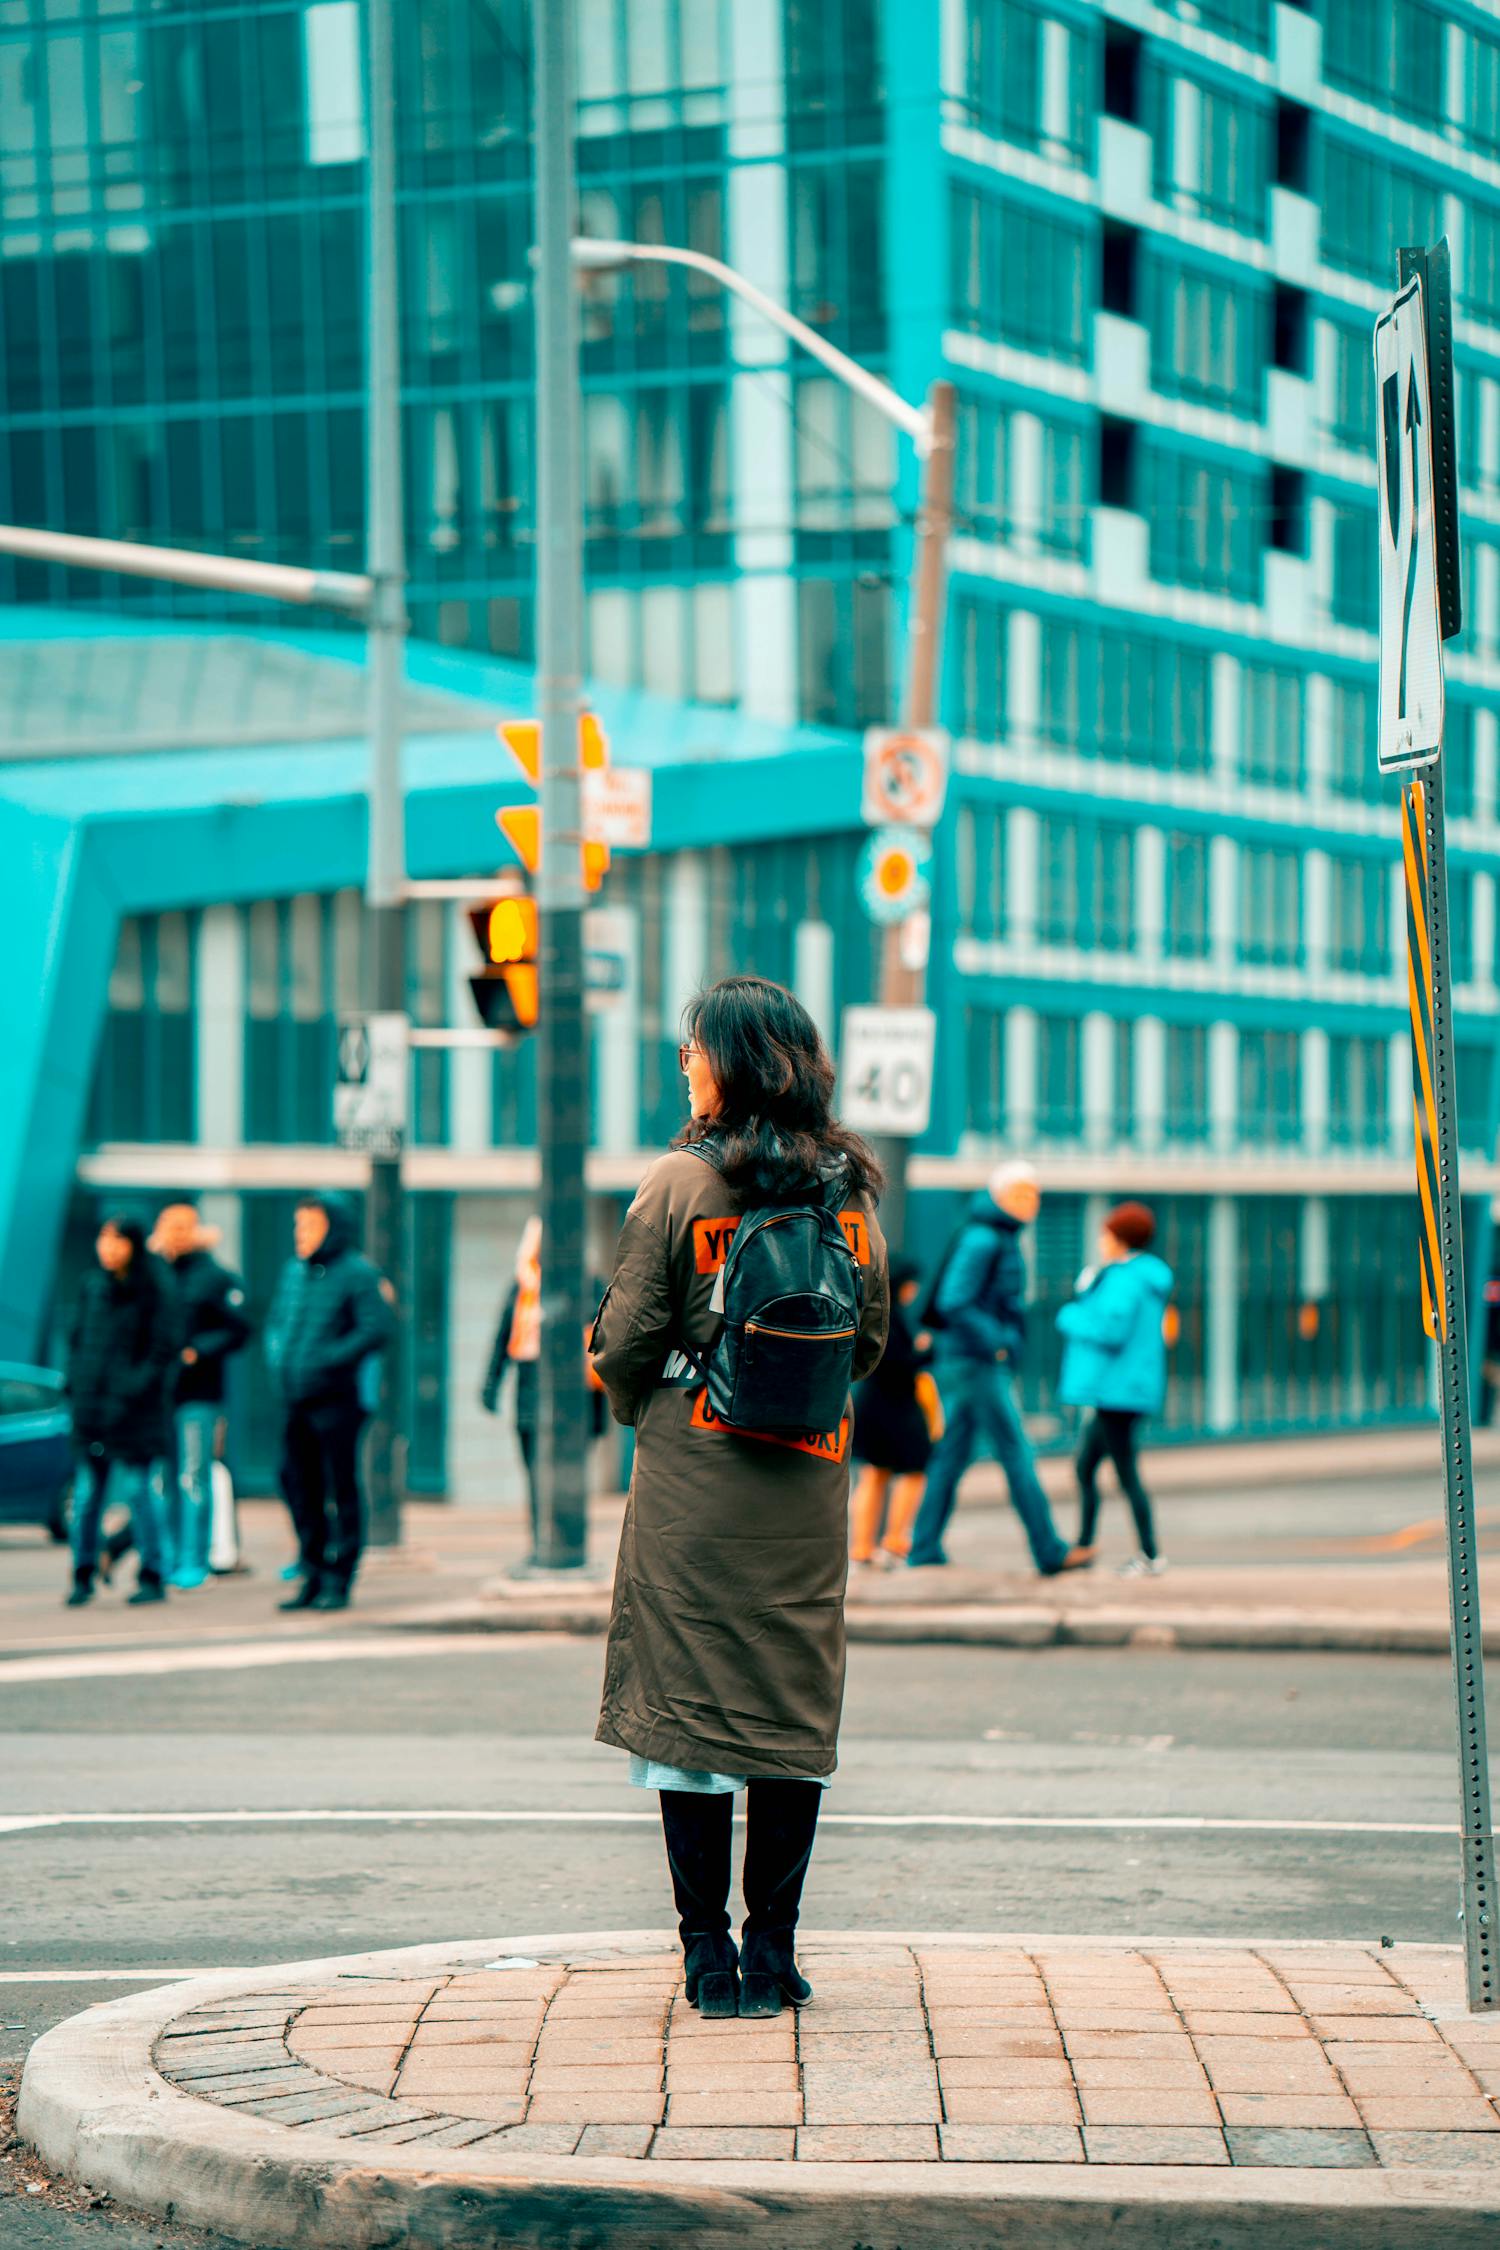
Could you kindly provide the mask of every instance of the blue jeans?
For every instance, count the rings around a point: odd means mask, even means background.
[[[74,1481],[72,1533],[75,1577],[92,1578],[98,1562],[101,1524],[106,1505],[112,1501],[129,1506],[142,1579],[160,1578],[164,1575],[159,1496],[155,1469],[146,1465],[90,1455],[80,1459]]]
[[[946,1425],[930,1461],[925,1494],[914,1525],[909,1562],[913,1567],[945,1562],[942,1539],[955,1504],[959,1482],[986,1439],[1006,1478],[1012,1503],[1026,1534],[1037,1570],[1047,1575],[1057,1571],[1069,1549],[1055,1526],[1016,1407],[1009,1370],[1003,1363],[955,1360],[938,1363],[937,1378]]]
[[[212,1516],[212,1474],[215,1440],[222,1408],[213,1402],[195,1401],[177,1405],[174,1416],[176,1444],[176,1477],[167,1476],[165,1515],[164,1561],[176,1575],[189,1575],[200,1581],[206,1574]]]

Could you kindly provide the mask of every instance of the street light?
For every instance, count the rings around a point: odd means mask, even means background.
[[[582,272],[611,273],[644,263],[683,267],[706,275],[750,307],[915,442],[922,472],[915,536],[908,621],[908,656],[901,718],[906,728],[925,729],[936,724],[949,539],[952,532],[957,393],[952,382],[939,378],[930,385],[925,405],[917,406],[801,320],[732,267],[706,253],[675,246],[575,237],[571,245],[573,265]],[[882,954],[881,1001],[888,1006],[913,1006],[923,1001],[926,970],[902,959],[900,925],[886,929]],[[904,1139],[884,1138],[879,1147],[887,1178],[884,1211],[887,1235],[899,1245],[906,1232],[906,1177],[908,1145]]]

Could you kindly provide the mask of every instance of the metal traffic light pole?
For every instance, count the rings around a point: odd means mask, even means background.
[[[582,554],[578,332],[571,246],[575,216],[572,0],[551,0],[534,11],[535,322],[538,474],[537,520],[537,714],[541,724],[541,1010],[538,1041],[538,1134],[541,1165],[542,1295],[535,1568],[576,1571],[586,1565],[589,1412],[582,1345],[588,1320],[586,1159],[589,1107],[583,944],[582,814],[579,733],[582,657]]]
[[[368,125],[367,385],[366,404],[367,488],[367,718],[370,746],[369,822],[366,900],[372,956],[374,1013],[404,1017],[406,1010],[405,808],[401,760],[406,613],[400,397],[399,265],[396,205],[397,152],[392,0],[365,0]],[[407,1325],[399,1307],[387,1353],[379,1407],[372,1418],[366,1458],[369,1542],[373,1546],[399,1545],[405,1461],[402,1435]],[[408,1272],[406,1203],[400,1147],[371,1153],[365,1229],[367,1252],[378,1271],[399,1286]]]

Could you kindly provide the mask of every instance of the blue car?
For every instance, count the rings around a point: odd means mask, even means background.
[[[64,1391],[64,1378],[58,1371],[0,1362],[0,1523],[37,1524],[45,1527],[53,1539],[61,1542],[67,1538],[67,1502],[73,1471],[70,1413]]]

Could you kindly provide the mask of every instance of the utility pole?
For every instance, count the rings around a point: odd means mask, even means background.
[[[367,621],[367,722],[370,746],[367,911],[373,961],[374,1012],[404,1018],[406,998],[404,785],[402,771],[403,697],[406,615],[400,397],[399,257],[396,209],[397,158],[392,0],[365,0],[368,131],[367,350],[367,573],[371,590]],[[394,1325],[379,1409],[373,1419],[367,1448],[370,1545],[399,1545],[404,1474],[405,1306]],[[394,1153],[372,1153],[366,1209],[366,1246],[376,1268],[401,1291],[409,1270],[400,1135]]]
[[[926,445],[921,457],[921,481],[910,586],[907,669],[901,722],[914,731],[938,724],[943,633],[946,612],[947,552],[953,524],[957,397],[953,382],[938,378],[928,390]],[[925,958],[903,957],[903,938],[909,925],[897,924],[884,931],[880,999],[886,1007],[922,1006],[925,996]],[[887,1182],[882,1202],[882,1225],[894,1248],[903,1245],[906,1237],[908,1140],[882,1135],[877,1145]]]
[[[586,1565],[588,1417],[582,1348],[588,1317],[585,1165],[589,1115],[588,1061],[583,974],[583,890],[580,756],[582,555],[578,341],[573,267],[575,103],[573,85],[574,11],[570,0],[552,0],[532,12],[534,47],[535,336],[538,464],[537,579],[538,716],[541,723],[541,1009],[538,1047],[542,1241],[542,1294],[536,1567],[574,1571]]]

